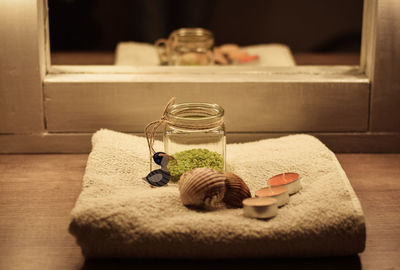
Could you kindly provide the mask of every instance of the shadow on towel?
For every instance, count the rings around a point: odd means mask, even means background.
[[[115,270],[136,269],[156,270],[163,269],[185,270],[189,269],[196,270],[216,270],[227,269],[231,270],[254,269],[294,269],[298,270],[307,269],[342,270],[357,270],[361,269],[361,263],[358,255],[353,256],[318,258],[307,258],[295,259],[291,258],[271,259],[251,259],[229,260],[179,260],[157,259],[98,259],[86,260],[81,270],[94,270],[111,269]]]

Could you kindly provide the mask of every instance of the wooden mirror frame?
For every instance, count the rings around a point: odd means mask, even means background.
[[[0,53],[1,57],[0,88],[0,153],[52,152],[90,152],[90,135],[97,129],[108,128],[140,135],[146,123],[158,118],[164,105],[171,96],[177,96],[178,102],[193,101],[203,101],[217,103],[225,107],[228,132],[228,142],[247,141],[296,133],[309,133],[319,138],[336,152],[400,152],[400,48],[400,2],[396,0],[365,0],[364,5],[362,44],[360,66],[301,66],[288,68],[266,67],[261,68],[245,67],[128,67],[106,66],[51,66],[50,59],[47,0],[27,1],[2,0],[0,4]]]

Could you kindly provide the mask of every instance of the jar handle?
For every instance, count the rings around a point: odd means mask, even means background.
[[[155,45],[158,55],[160,63],[160,65],[168,65],[169,61],[168,44],[168,40],[166,39],[158,39],[155,43]]]

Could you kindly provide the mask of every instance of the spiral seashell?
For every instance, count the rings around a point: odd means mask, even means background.
[[[230,172],[225,172],[224,174],[226,178],[225,182],[226,184],[226,191],[223,200],[227,205],[228,206],[234,208],[239,208],[243,207],[242,201],[247,198],[251,198],[251,193],[246,183],[238,176]]]
[[[182,203],[186,206],[191,206],[199,208],[208,209],[214,209],[219,207],[223,205],[222,200],[225,194],[226,187],[225,184],[225,175],[222,173],[212,169],[208,168],[198,168],[190,170],[182,175],[179,181],[179,186],[180,196]]]

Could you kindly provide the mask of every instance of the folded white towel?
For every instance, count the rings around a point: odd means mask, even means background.
[[[229,170],[241,176],[254,194],[256,190],[265,186],[268,178],[276,174],[289,171],[299,172],[303,187],[300,192],[290,197],[289,204],[280,209],[277,216],[269,220],[250,219],[243,216],[242,209],[225,209],[209,212],[201,212],[190,210],[182,205],[176,183],[158,188],[152,188],[142,179],[148,172],[148,148],[144,138],[101,129],[92,138],[93,149],[89,157],[83,181],[82,191],[72,212],[70,231],[76,237],[85,257],[229,258],[248,257],[267,257],[284,256],[288,257],[349,255],[363,251],[365,246],[365,226],[363,214],[360,204],[344,172],[333,153],[317,139],[308,135],[296,135],[241,144],[232,144],[227,146],[227,158]],[[155,149],[162,151],[162,142],[156,142]]]
[[[115,56],[115,65],[149,66],[155,66],[159,65],[159,58],[156,49],[153,44],[134,42],[119,42],[116,48]],[[259,55],[259,60],[254,62],[253,65],[258,66],[296,66],[295,61],[290,48],[286,45],[272,43],[274,44],[260,44],[241,48],[253,55]]]

